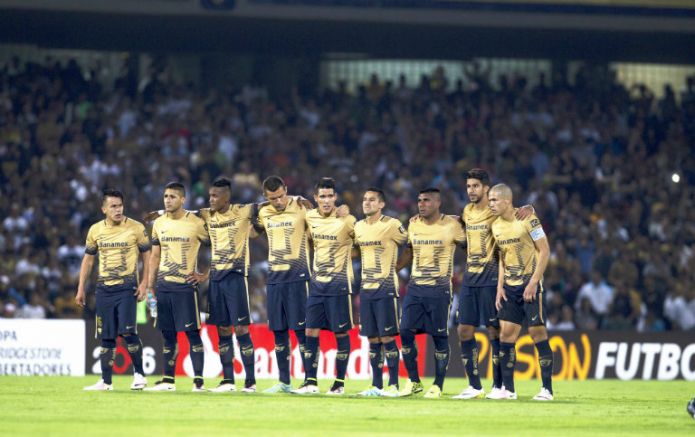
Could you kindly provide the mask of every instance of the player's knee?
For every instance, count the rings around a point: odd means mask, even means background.
[[[401,333],[401,339],[404,345],[405,344],[413,344],[415,340],[415,336],[413,332],[410,330],[405,329]]]
[[[244,325],[240,326],[235,326],[234,330],[237,336],[239,336],[247,334],[249,331],[249,330],[248,326]]]
[[[306,335],[309,337],[318,337],[320,333],[320,329],[307,329],[306,331]]]
[[[449,349],[448,337],[442,337],[436,336],[438,337],[433,337],[433,341],[435,345],[435,349],[438,351],[448,351]]]
[[[101,342],[101,346],[102,348],[111,349],[115,349],[116,347],[116,340],[114,339],[102,339]]]
[[[530,335],[534,343],[536,343],[547,340],[548,338],[547,330],[545,326],[536,326],[527,328]]]
[[[500,330],[498,327],[492,326],[488,326],[487,329],[488,333],[488,337],[490,340],[494,340],[499,338],[500,336]]]
[[[232,327],[230,326],[217,326],[218,336],[231,336],[232,334]]]
[[[137,344],[141,341],[139,341],[139,336],[136,334],[125,334],[123,335],[122,336],[123,340],[129,345]]]
[[[457,326],[457,330],[458,336],[460,341],[466,341],[472,339],[474,335],[474,327],[470,325],[464,325],[460,324]]]
[[[166,331],[162,331],[162,333],[164,340],[165,345],[172,346],[177,343],[177,335],[175,331],[165,330]]]
[[[381,338],[379,337],[369,337],[368,340],[369,343],[372,344],[376,344],[381,343]]]
[[[393,342],[396,339],[392,336],[384,336],[379,338],[379,341],[384,344]]]
[[[346,332],[343,332],[339,333],[335,333],[336,338],[340,338],[347,337],[348,335],[348,333]]]

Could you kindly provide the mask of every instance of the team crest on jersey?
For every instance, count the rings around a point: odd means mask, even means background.
[[[400,227],[399,225],[399,232],[403,234],[407,233],[406,232],[405,228],[401,225]]]
[[[530,221],[531,226],[534,227],[540,226],[540,222],[539,219],[535,218]]]

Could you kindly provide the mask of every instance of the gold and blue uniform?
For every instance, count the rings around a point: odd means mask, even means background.
[[[210,241],[205,222],[190,211],[185,211],[184,215],[177,219],[171,218],[168,214],[157,218],[154,222],[152,230],[152,244],[160,246],[161,252],[155,288],[157,293],[158,325],[162,330],[186,331],[200,328],[200,318],[197,299],[197,289],[187,282],[187,278],[195,271],[200,244],[210,245]]]
[[[424,220],[420,219],[411,223],[408,230],[408,243],[411,247],[413,252],[413,259],[410,282],[408,286],[408,291],[403,304],[403,314],[401,322],[401,331],[408,329],[417,332],[425,332],[435,336],[448,336],[447,324],[452,294],[452,280],[455,246],[464,242],[466,238],[463,228],[458,220],[442,214],[433,224],[427,224]]]
[[[387,336],[393,336],[399,332],[398,296],[398,276],[395,268],[398,256],[398,248],[407,240],[407,233],[399,220],[386,216],[381,216],[375,223],[370,224],[365,220],[361,220],[355,224],[355,244],[360,248],[361,264],[361,280],[360,293],[361,299],[360,312],[361,334],[368,337]]]
[[[249,253],[249,239],[252,232],[253,205],[245,205],[233,204],[224,212],[217,212],[206,208],[200,210],[199,215],[206,223],[211,243],[211,255],[210,282],[208,292],[208,323],[221,326],[240,325],[250,325],[250,308],[247,278],[250,258]]]
[[[527,303],[523,300],[523,292],[536,270],[538,255],[534,242],[546,237],[540,221],[535,214],[524,220],[515,219],[508,221],[499,216],[492,224],[492,231],[500,252],[504,268],[504,287],[508,300],[503,302],[502,308],[499,313],[500,320],[505,320],[518,324],[522,324],[525,318],[529,326],[545,324],[544,294],[541,279],[536,292],[536,298],[533,302]]]
[[[314,250],[313,272],[310,287],[310,293],[307,303],[307,328],[312,329],[316,328],[329,329],[334,332],[343,332],[349,330],[352,325],[352,309],[351,300],[353,273],[351,258],[351,250],[354,243],[354,228],[356,220],[354,216],[337,217],[335,209],[329,216],[323,216],[317,208],[308,212],[306,217]]]
[[[306,303],[309,291],[310,268],[309,263],[307,229],[306,218],[307,210],[294,198],[290,198],[284,210],[278,210],[270,204],[261,207],[258,212],[258,221],[267,234],[269,248],[268,253],[269,272],[267,283],[267,307],[269,328],[273,331],[281,331],[289,329],[298,330],[304,330],[306,319]]]
[[[96,290],[96,315],[97,333],[104,339],[115,339],[117,335],[136,332],[136,298],[134,294],[138,285],[138,272],[137,265],[139,253],[150,251],[150,240],[144,227],[141,223],[126,217],[121,223],[111,225],[105,219],[90,226],[86,240],[85,252],[90,255],[98,255],[98,276]]]
[[[491,229],[492,222],[497,218],[488,207],[478,210],[473,203],[469,203],[462,212],[462,218],[465,227],[467,244],[467,258],[463,284],[459,296],[457,318],[459,324],[478,326],[482,324],[488,326],[499,326],[495,304],[498,269],[499,265],[497,250]]]

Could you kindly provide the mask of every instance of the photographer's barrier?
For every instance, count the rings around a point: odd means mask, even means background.
[[[253,324],[249,329],[255,349],[255,376],[260,379],[277,379],[279,374],[274,349],[274,335],[265,324]],[[138,325],[138,331],[143,343],[143,369],[146,375],[159,375],[162,371],[162,333],[151,325]],[[350,331],[351,351],[349,359],[347,377],[351,379],[368,379],[372,377],[369,362],[369,347],[367,338],[359,336],[356,328]],[[218,353],[218,338],[215,326],[203,325],[201,331],[205,354],[204,378],[213,378],[221,375],[222,369]],[[320,337],[321,354],[319,358],[318,378],[334,378],[335,372],[336,341],[333,334],[323,331]],[[100,340],[95,339],[93,324],[88,323],[86,365],[88,372],[99,374],[100,370],[99,358]],[[193,376],[187,337],[182,333],[178,333],[179,353],[176,366],[176,374]],[[119,338],[113,374],[132,374],[131,361],[124,343]],[[300,354],[294,335],[290,334],[291,346],[291,376],[302,379],[304,375],[301,363]],[[234,339],[234,368],[236,377],[243,378],[244,373],[239,346]],[[424,336],[418,339],[420,373],[424,372],[427,353],[427,346]],[[400,371],[401,376],[407,376],[404,366],[401,362]]]
[[[627,331],[558,331],[549,333],[549,342],[554,354],[554,368],[553,379],[558,380],[612,379],[631,380],[668,380],[683,379],[691,381],[695,380],[695,335],[691,332],[642,333]],[[540,369],[534,344],[529,335],[524,335],[516,342],[517,356],[517,364],[515,378],[521,381],[540,377]],[[476,332],[479,349],[480,362],[479,366],[481,377],[492,378],[492,368],[490,356],[490,343],[484,331]],[[451,330],[449,340],[452,354],[448,371],[449,376],[464,376],[463,366],[459,358],[460,348],[455,330]],[[427,357],[427,374],[434,374],[434,357]]]
[[[85,376],[85,322],[81,320],[46,320],[24,319],[0,319],[0,375],[37,376]]]

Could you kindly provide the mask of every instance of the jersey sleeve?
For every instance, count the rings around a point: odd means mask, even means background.
[[[203,245],[210,246],[211,243],[207,225],[206,222],[199,218],[197,225],[197,238]]]
[[[152,227],[151,244],[154,246],[160,246],[159,235],[159,229],[158,231],[159,225],[159,220],[155,220],[155,221]]]
[[[136,230],[137,240],[137,244],[138,248],[141,253],[146,252],[151,249],[151,244],[150,239],[145,228],[142,224],[138,223]]]
[[[393,219],[391,221],[391,238],[395,241],[398,246],[402,245],[408,238],[408,233],[399,220]]]
[[[527,231],[531,237],[533,241],[538,241],[546,237],[546,235],[544,231],[541,223],[537,216],[534,214],[524,221],[524,226]]]
[[[98,245],[96,239],[96,231],[95,226],[91,226],[88,233],[86,240],[85,249],[85,253],[91,255],[96,255],[98,250]]]
[[[356,222],[356,218],[352,215],[348,215],[345,220],[346,224],[346,231],[350,238],[354,239],[354,231]]]
[[[452,226],[452,233],[454,242],[458,244],[462,243],[466,241],[466,234],[462,223],[457,220],[452,219],[451,228]]]
[[[210,209],[208,208],[202,208],[197,211],[196,216],[200,217],[203,220],[207,223],[210,219],[211,214],[210,213]]]

